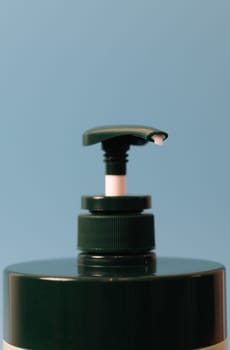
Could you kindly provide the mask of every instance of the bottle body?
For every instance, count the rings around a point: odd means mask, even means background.
[[[200,260],[168,258],[156,258],[153,253],[136,256],[95,255],[85,254],[80,255],[78,261],[74,259],[51,260],[11,266],[5,272],[4,350],[24,349],[33,350],[72,350],[77,349],[88,350],[93,347],[97,349],[124,349],[131,348],[135,350],[148,346],[164,350],[171,348],[179,350],[194,349],[226,350],[225,275],[223,266],[219,264]]]

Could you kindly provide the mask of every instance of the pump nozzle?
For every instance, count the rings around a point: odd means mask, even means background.
[[[105,188],[105,192],[106,196],[122,196],[126,195],[126,173],[127,153],[131,145],[143,145],[149,142],[153,142],[158,145],[162,145],[168,136],[169,135],[165,132],[155,128],[151,128],[144,126],[115,126],[111,127],[104,127],[91,129],[83,134],[83,145],[92,145],[98,143],[102,143],[102,148],[105,152],[106,171]]]

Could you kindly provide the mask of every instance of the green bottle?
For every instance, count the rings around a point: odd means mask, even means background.
[[[80,254],[75,258],[28,262],[7,267],[4,272],[4,350],[121,350],[141,350],[147,348],[153,350],[190,350],[194,349],[227,350],[225,290],[225,267],[218,263],[204,260],[158,257],[154,251],[155,247],[154,216],[143,211],[151,207],[151,196],[126,196],[126,174],[127,152],[131,146],[141,146],[148,143],[161,144],[167,139],[167,133],[158,129],[141,126],[114,126],[89,130],[83,136],[83,142],[86,146],[101,143],[105,153],[106,173],[106,186],[105,195],[82,197],[82,208],[89,212],[78,216],[78,247]]]

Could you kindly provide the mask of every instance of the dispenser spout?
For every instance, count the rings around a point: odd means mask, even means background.
[[[163,135],[153,135],[152,138],[155,144],[160,145],[158,146],[163,146],[164,142],[165,139]]]

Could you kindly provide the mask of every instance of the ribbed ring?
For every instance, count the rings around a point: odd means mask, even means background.
[[[155,245],[154,238],[154,216],[151,214],[128,214],[124,215],[80,215],[78,222],[78,249],[80,250],[92,252],[113,252],[128,251],[126,252],[135,251],[135,252],[142,251],[147,251],[153,249]]]

